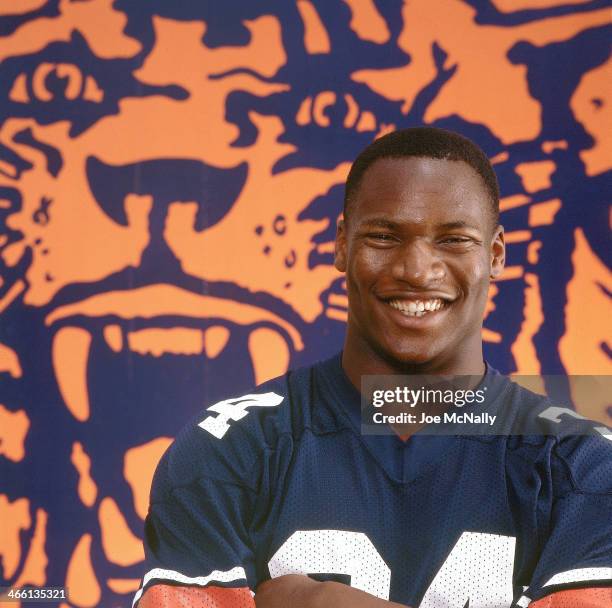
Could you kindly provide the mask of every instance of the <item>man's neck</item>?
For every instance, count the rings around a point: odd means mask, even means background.
[[[352,339],[351,335],[347,332],[342,357],[342,366],[351,383],[360,391],[361,379],[363,375],[413,375],[420,374],[424,375],[467,376],[482,378],[486,369],[482,353],[482,342],[478,340],[461,348],[451,357],[447,359],[440,358],[423,362],[415,363],[396,361],[385,357],[375,351],[365,341]]]
[[[482,343],[479,339],[471,345],[464,344],[464,348],[460,349],[452,359],[446,360],[439,359],[416,364],[399,362],[389,360],[372,350],[368,343],[352,341],[348,332],[342,355],[342,366],[351,383],[361,392],[361,384],[362,376],[369,375],[403,375],[440,376],[453,377],[454,386],[465,390],[475,388],[481,381],[486,371],[486,367],[482,354]],[[394,432],[404,441],[417,432],[425,424],[421,423],[390,425]],[[425,408],[421,407],[424,413],[431,413]],[[397,408],[393,408],[393,413],[397,413]],[[438,405],[436,412],[440,409]]]

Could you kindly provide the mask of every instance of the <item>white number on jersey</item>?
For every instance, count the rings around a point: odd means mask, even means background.
[[[425,594],[420,608],[464,608],[469,599],[469,608],[505,608],[510,606],[513,600],[512,580],[516,538],[485,533],[463,532]],[[269,562],[268,567],[272,578],[290,574],[339,574],[351,576],[350,585],[385,600],[389,599],[391,579],[390,569],[365,533],[334,530],[314,530],[310,531],[297,531],[290,536],[277,551]]]
[[[391,571],[367,536],[363,533],[337,530],[296,531],[287,539],[270,560],[268,566],[272,578],[290,574],[337,574],[351,576],[351,586],[385,600],[389,598]]]
[[[278,405],[283,401],[283,397],[273,392],[259,394],[250,394],[239,397],[221,401],[207,408],[207,411],[217,413],[217,417],[209,416],[197,425],[207,431],[216,437],[221,439],[230,428],[229,421],[232,420],[237,421],[245,417],[249,413],[246,408],[253,407],[273,407]]]
[[[494,606],[498,608],[510,607],[513,600],[513,588],[512,581],[516,538],[485,533],[463,532],[429,587],[419,608],[464,608],[467,604],[471,608],[488,608]]]
[[[540,413],[538,417],[546,419],[556,423],[561,423],[561,415],[565,414],[578,419],[589,420],[571,409],[557,406],[552,406]],[[594,427],[594,430],[601,434],[605,438],[612,441],[612,431],[604,426]]]

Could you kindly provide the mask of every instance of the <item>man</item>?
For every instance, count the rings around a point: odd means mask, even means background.
[[[486,156],[468,139],[439,129],[419,128],[390,134],[369,145],[354,162],[346,184],[344,219],[337,228],[336,268],[346,274],[349,303],[347,335],[341,355],[269,382],[251,392],[210,406],[178,437],[157,468],[146,525],[147,572],[136,598],[139,608],[178,606],[230,608],[253,606],[263,607],[442,608],[530,606],[536,608],[612,606],[612,444],[601,431],[587,436],[568,435],[558,409],[498,375],[483,362],[481,329],[489,282],[502,272],[504,261],[503,229],[498,223],[498,185]],[[360,388],[362,375],[418,374],[477,375],[489,390],[489,403],[514,417],[529,416],[543,428],[543,435],[517,436],[370,436],[360,432]]]

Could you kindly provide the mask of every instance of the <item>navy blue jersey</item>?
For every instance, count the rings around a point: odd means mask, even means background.
[[[147,568],[142,587],[157,583],[205,586],[249,587],[252,591],[265,579],[291,573],[308,574],[316,578],[341,581],[384,599],[422,608],[461,608],[526,606],[532,600],[562,589],[612,585],[612,440],[600,432],[589,436],[567,435],[565,417],[546,400],[490,370],[484,378],[489,388],[489,409],[503,409],[507,418],[538,417],[543,433],[526,436],[413,436],[407,442],[394,435],[374,436],[360,433],[360,395],[343,372],[339,357],[295,371],[207,408],[182,432],[160,462],[154,480],[145,534]]]

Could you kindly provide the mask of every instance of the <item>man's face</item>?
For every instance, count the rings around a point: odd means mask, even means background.
[[[503,267],[504,245],[502,228],[494,226],[490,210],[490,199],[482,178],[465,162],[412,157],[399,159],[380,159],[367,169],[355,194],[347,221],[338,228],[336,267],[346,273],[349,302],[348,335],[383,359],[399,365],[430,364],[434,368],[447,367],[474,353],[481,353],[481,327],[490,278],[498,275]]]

